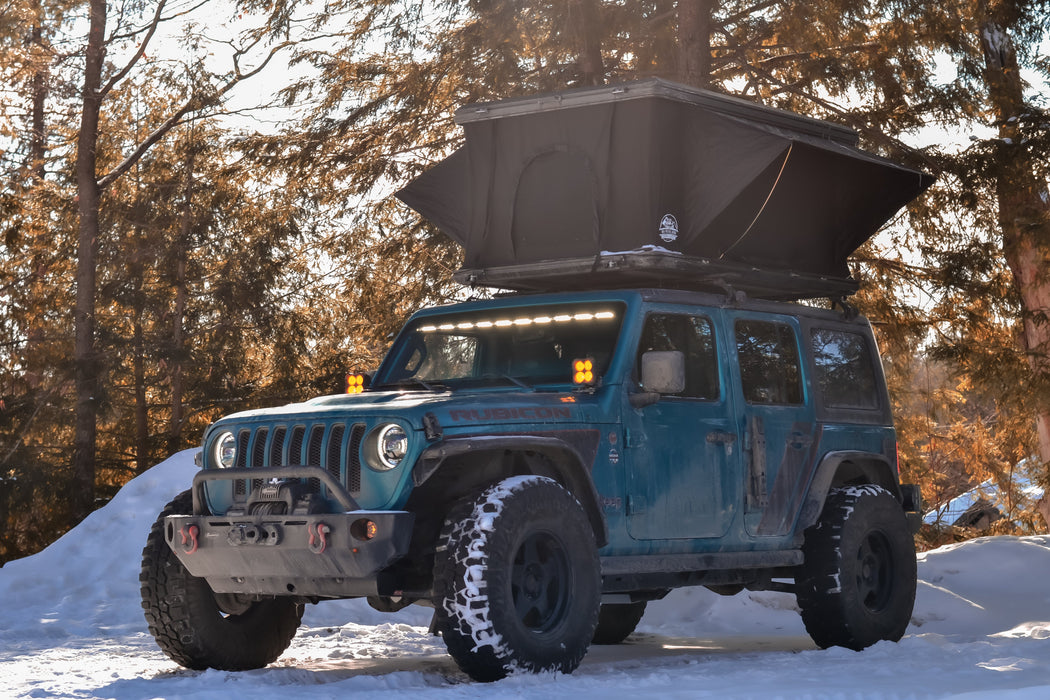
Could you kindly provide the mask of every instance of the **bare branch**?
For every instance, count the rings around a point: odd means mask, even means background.
[[[290,41],[283,42],[272,47],[260,64],[248,72],[242,72],[239,63],[239,58],[260,42],[256,40],[247,46],[236,50],[234,56],[234,75],[228,82],[216,91],[214,100],[203,100],[199,93],[195,93],[175,112],[156,129],[128,156],[121,163],[99,180],[99,189],[104,189],[134,166],[147,152],[154,145],[175,127],[186,121],[186,115],[200,110],[217,101],[239,83],[260,73],[278,53],[294,43]]]
[[[167,22],[176,20],[191,14],[213,0],[197,0],[199,1],[183,10],[175,12],[169,15],[151,20],[150,26],[155,23],[159,25]],[[121,34],[114,34],[109,37],[107,43],[111,43],[124,40],[129,40],[140,35],[147,27],[138,27],[130,29],[126,32]]]
[[[123,68],[114,75],[110,79],[100,90],[97,99],[102,100],[113,88],[117,84],[123,79],[144,55],[148,45],[155,33],[160,23],[162,12],[166,4],[166,0],[159,0],[157,6],[153,19],[150,24],[146,35],[139,44],[136,51]]]

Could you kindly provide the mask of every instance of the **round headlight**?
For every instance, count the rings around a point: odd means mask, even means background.
[[[378,462],[375,466],[382,470],[388,470],[397,467],[407,453],[408,445],[408,436],[401,426],[394,424],[389,424],[381,429],[378,434],[377,449]]]
[[[222,468],[230,468],[234,466],[236,457],[236,438],[232,433],[227,431],[220,434],[213,443],[212,457],[215,464]]]

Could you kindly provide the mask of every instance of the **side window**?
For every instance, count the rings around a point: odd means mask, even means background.
[[[866,339],[863,335],[845,331],[817,328],[812,331],[812,348],[817,377],[824,404],[829,407],[859,409],[874,409],[879,407],[879,402],[873,365],[873,357]]]
[[[637,360],[637,371],[640,375],[641,355],[650,350],[662,351],[676,350],[685,353],[686,381],[685,390],[675,396],[708,400],[720,399],[719,368],[712,321],[706,317],[675,314],[652,314],[647,317],[640,344]]]
[[[758,320],[738,320],[735,325],[735,332],[743,395],[747,402],[755,404],[803,404],[803,395],[798,348],[793,329],[787,324]]]

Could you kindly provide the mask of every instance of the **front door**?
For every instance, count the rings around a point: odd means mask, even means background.
[[[683,352],[686,360],[686,388],[679,394],[662,396],[657,402],[640,409],[625,406],[628,532],[636,540],[720,537],[726,533],[738,509],[740,494],[738,482],[732,478],[741,451],[728,405],[731,401],[720,360],[726,349],[710,316],[654,312],[647,316],[636,357],[636,374],[640,377],[641,355],[650,350]]]

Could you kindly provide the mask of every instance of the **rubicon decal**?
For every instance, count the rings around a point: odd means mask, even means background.
[[[572,419],[572,410],[565,407],[541,407],[507,408],[501,407],[499,408],[473,409],[451,409],[450,414],[452,422],[473,422],[511,420],[533,420]]]

